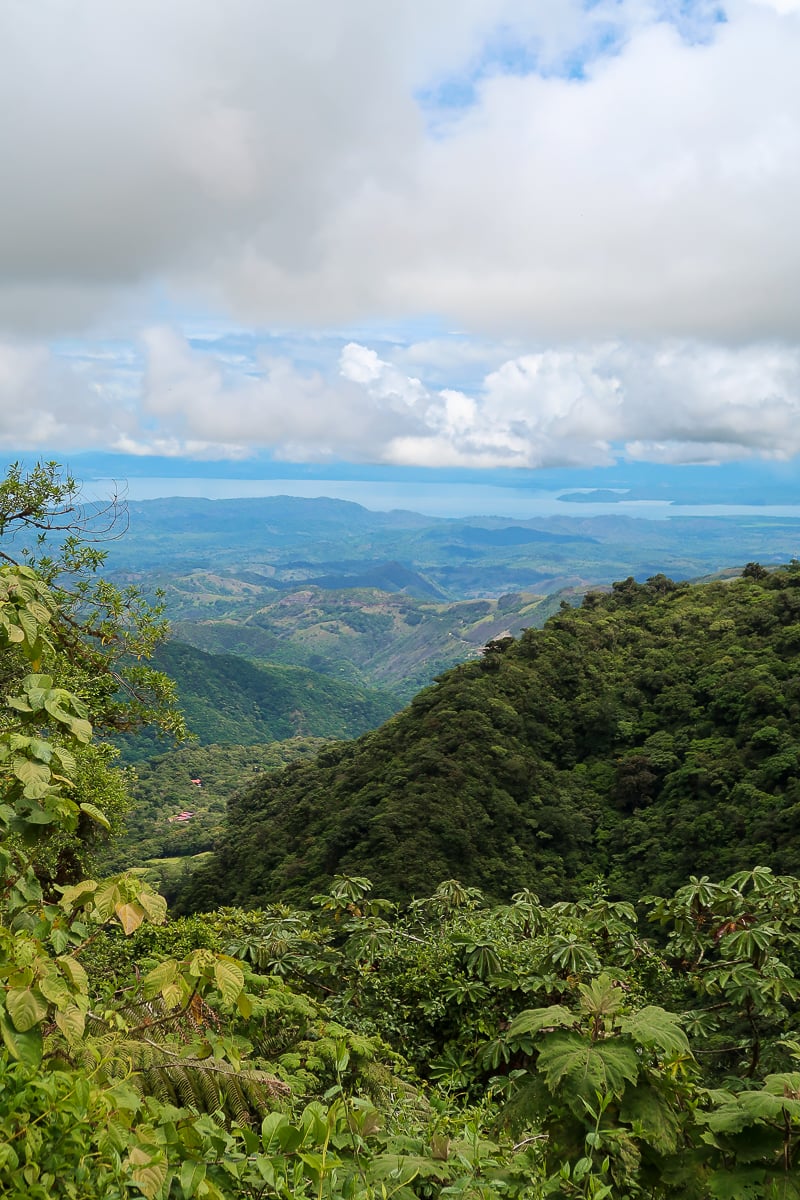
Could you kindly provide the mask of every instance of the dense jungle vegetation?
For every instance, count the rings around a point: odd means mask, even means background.
[[[527,886],[549,901],[576,896],[597,877],[604,877],[614,897],[632,900],[651,890],[674,891],[693,873],[723,875],[758,862],[780,872],[800,872],[800,564],[769,572],[753,564],[739,580],[701,585],[676,584],[662,576],[616,584],[608,596],[589,594],[578,609],[565,605],[542,629],[490,644],[482,659],[450,670],[382,728],[353,742],[329,746],[315,760],[263,778],[230,800],[227,827],[214,860],[200,871],[181,902],[186,909],[280,898],[305,900],[338,872],[370,875],[380,892],[398,901],[429,893],[443,877],[456,877],[500,900]]]
[[[169,920],[166,903],[136,871],[97,878],[95,837],[119,821],[127,785],[103,736],[152,718],[180,732],[167,680],[137,663],[164,633],[159,617],[131,589],[121,593],[95,574],[103,558],[80,538],[86,527],[71,484],[50,465],[0,483],[0,631],[4,684],[0,728],[0,1194],[13,1200],[291,1200],[630,1198],[708,1200],[800,1197],[800,880],[762,866],[682,880],[677,890],[623,901],[596,879],[563,900],[522,888],[503,898],[449,878],[407,904],[377,897],[367,875],[339,872],[298,908],[281,901]],[[572,630],[574,654],[542,679],[533,708],[561,695],[563,713],[584,676],[611,699],[622,687],[615,647],[633,639],[638,607],[646,640],[666,639],[671,612],[673,653],[701,613],[690,592],[657,579],[643,590],[623,584],[610,600],[560,614],[542,635],[543,647]],[[791,614],[798,591],[795,568],[767,579],[755,566],[729,592],[747,692],[726,692],[730,746],[760,711],[762,725],[788,737],[793,719]],[[450,675],[417,706],[430,714],[440,688],[456,708],[456,681],[499,680],[515,661],[530,685],[531,638],[516,646],[496,645],[481,665]],[[27,525],[66,533],[62,551],[16,561],[10,534]],[[715,614],[690,642],[698,675],[712,673]],[[580,732],[575,721],[552,753],[555,772],[576,766]],[[762,766],[782,750],[771,733],[755,750]],[[586,657],[592,628],[600,651],[593,676]],[[762,793],[781,807],[780,779]],[[643,716],[642,745],[658,731]],[[584,718],[585,743],[601,712]],[[633,699],[614,718],[632,721]],[[679,855],[678,830],[664,846]],[[542,747],[557,726],[543,722]],[[310,768],[290,765],[288,780]]]

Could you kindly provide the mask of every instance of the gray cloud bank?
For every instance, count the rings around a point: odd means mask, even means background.
[[[0,162],[0,332],[0,443],[11,448],[104,445],[128,452],[242,456],[262,445],[287,458],[343,457],[388,462],[484,466],[606,462],[621,445],[630,456],[664,462],[800,454],[800,5],[793,0],[729,0],[722,22],[704,1],[686,7],[650,0],[432,0],[424,6],[354,0],[81,0],[8,1],[0,15]],[[469,344],[418,342],[388,356],[352,339],[328,369],[302,370],[287,357],[266,357],[250,372],[191,349],[178,331],[152,319],[153,296],[159,294],[249,323],[312,327],[378,317],[402,320],[433,313],[468,333]],[[45,347],[46,337],[107,324],[114,317],[142,341],[132,362],[70,362]],[[475,387],[447,386],[462,356],[479,362],[490,347]],[[455,79],[470,102],[450,107],[443,100]]]
[[[10,2],[0,11],[0,103],[8,119],[0,124],[0,158],[5,168],[0,210],[0,318],[23,329],[74,324],[130,299],[153,278],[218,300],[252,321],[343,321],[359,315],[437,312],[476,330],[558,338],[605,336],[797,337],[800,268],[800,16],[791,0],[728,3],[726,23],[702,23],[706,5],[695,4],[697,32],[663,19],[670,6],[634,0],[585,6],[570,0],[432,0],[427,5],[375,4],[373,0],[132,0]],[[473,104],[427,117],[418,94],[457,74],[477,76]],[[479,63],[501,29],[537,68],[519,76]],[[566,64],[587,57],[581,78],[568,77]],[[615,52],[595,51],[605,37]]]

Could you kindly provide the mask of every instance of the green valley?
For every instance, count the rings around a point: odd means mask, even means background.
[[[327,742],[320,737],[293,737],[281,741],[248,745],[192,745],[180,747],[137,764],[135,771],[128,774],[130,801],[121,833],[99,852],[104,873],[146,867],[148,879],[166,895],[173,895],[187,867],[199,856],[210,853],[223,831],[227,798],[234,792],[251,784],[261,772],[277,770],[293,761],[312,758]]]
[[[136,585],[152,596],[161,588],[175,639],[208,652],[237,655],[262,665],[302,667],[369,689],[386,690],[405,704],[446,669],[477,656],[488,640],[541,625],[560,603],[633,574],[639,581],[662,571],[678,581],[716,573],[755,558],[767,564],[788,561],[800,545],[800,521],[768,516],[647,518],[562,516],[522,521],[487,517],[444,519],[404,511],[374,512],[353,503],[322,498],[309,500],[284,496],[240,501],[168,500],[131,503],[127,536],[109,547],[108,571],[121,586]],[[236,741],[262,740],[262,734],[251,729]]]

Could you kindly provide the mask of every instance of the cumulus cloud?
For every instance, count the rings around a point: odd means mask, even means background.
[[[12,450],[42,447],[70,452],[90,445],[136,455],[244,459],[263,449],[286,461],[344,460],[410,466],[483,468],[605,465],[619,457],[654,462],[719,462],[755,456],[780,460],[800,454],[800,348],[773,342],[734,347],[683,339],[649,343],[614,340],[509,354],[506,346],[485,347],[479,362],[469,361],[473,381],[460,387],[440,386],[436,363],[429,370],[418,359],[446,357],[440,345],[414,356],[409,345],[375,348],[352,340],[322,367],[301,365],[269,344],[244,349],[213,341],[192,345],[175,329],[160,324],[144,331],[138,348],[116,344],[55,354],[43,345],[0,343],[0,445]],[[416,358],[420,373],[410,373],[408,363]]]
[[[800,350],[764,344],[738,349],[712,347],[694,342],[674,342],[664,348],[610,342],[577,350],[547,350],[511,359],[487,375],[473,395],[447,390],[426,392],[416,406],[426,425],[425,433],[393,439],[382,451],[386,461],[410,464],[481,466],[581,466],[609,464],[622,449],[629,458],[658,462],[712,462],[757,455],[784,459],[800,453]],[[373,392],[381,377],[363,381]]]
[[[785,459],[800,453],[800,350],[772,344],[725,349],[687,340],[654,345],[610,342],[518,354],[483,375],[471,389],[442,388],[408,373],[402,366],[362,343],[349,342],[326,371],[298,367],[291,359],[260,350],[255,359],[194,348],[172,328],[152,327],[143,338],[144,358],[135,388],[140,397],[138,414],[129,401],[104,443],[124,453],[242,459],[263,448],[288,461],[343,460],[437,467],[535,467],[605,465],[620,456],[651,462],[716,462],[752,456]],[[56,426],[51,391],[32,404],[26,418],[39,431],[63,440],[86,395],[95,395],[94,408],[79,427],[79,436],[88,436],[102,419],[101,380],[108,363],[83,364],[80,379],[72,372],[73,403],[62,409]],[[21,388],[32,397],[52,364],[39,351],[26,356],[0,355],[0,402]],[[1,433],[10,445],[25,423],[21,416],[12,417]]]
[[[132,406],[122,386],[116,355],[109,361],[99,360],[90,366],[84,362],[73,362],[55,355],[44,345],[0,342],[0,448],[15,451],[48,447],[74,450],[87,445],[107,446],[135,422]]]
[[[146,367],[143,380],[143,411],[159,432],[156,439],[143,433],[137,443],[140,453],[163,453],[158,439],[167,434],[174,453],[193,454],[199,446],[203,457],[243,456],[262,446],[271,449],[276,457],[294,461],[316,461],[332,458],[370,459],[389,438],[417,428],[417,421],[404,396],[411,396],[416,382],[396,377],[405,394],[395,393],[391,375],[384,380],[381,369],[371,369],[371,352],[363,347],[353,347],[340,376],[329,379],[317,370],[301,371],[288,358],[260,353],[256,367],[248,373],[232,368],[219,357],[192,349],[185,339],[167,327],[156,327],[145,332]]]

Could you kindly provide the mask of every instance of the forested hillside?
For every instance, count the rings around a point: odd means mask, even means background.
[[[172,640],[158,648],[152,661],[176,683],[179,700],[190,730],[200,743],[240,745],[278,741],[298,736],[351,738],[380,724],[400,708],[400,701],[389,693],[373,690],[300,667],[254,664],[236,656],[211,654]],[[151,731],[142,731],[135,736],[117,738],[128,761],[141,761],[165,750],[165,742]]]
[[[380,892],[397,899],[430,892],[439,880],[452,875],[499,898],[530,886],[549,899],[572,894],[601,874],[615,895],[637,899],[644,893],[674,889],[693,874],[721,875],[757,861],[783,872],[800,871],[800,663],[800,565],[769,573],[752,564],[740,580],[693,586],[657,576],[642,585],[627,579],[606,596],[588,595],[579,609],[565,606],[542,628],[490,646],[482,659],[451,670],[383,728],[354,742],[326,748],[312,764],[296,764],[231,799],[225,836],[211,865],[200,871],[181,903],[188,908],[309,896],[339,871],[368,873]]]

